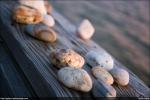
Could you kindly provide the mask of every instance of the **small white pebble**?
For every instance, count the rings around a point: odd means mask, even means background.
[[[84,19],[81,23],[77,29],[77,35],[81,38],[85,40],[86,40],[90,39],[93,35],[95,31],[95,30],[93,26],[89,20],[88,19]]]
[[[53,17],[49,15],[45,14],[47,15],[44,15],[44,17],[42,23],[50,27],[53,27],[55,25],[55,21]]]

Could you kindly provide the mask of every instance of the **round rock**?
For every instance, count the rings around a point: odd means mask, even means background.
[[[34,37],[40,40],[47,42],[51,42],[51,43],[56,41],[57,37],[56,32],[52,29],[45,25],[41,24],[31,25],[32,24],[24,26],[24,28],[25,32]]]
[[[18,6],[15,8],[13,15],[13,18],[16,22],[24,24],[35,24],[40,23],[43,19],[43,17],[39,11],[33,8],[30,8],[26,6],[22,5]]]
[[[42,23],[50,27],[53,27],[55,25],[55,21],[53,17],[49,15],[45,14],[47,15],[44,15],[44,17]]]
[[[43,0],[19,0],[20,4],[28,6],[36,9],[43,15],[47,14],[47,13],[44,2]]]
[[[119,84],[120,85],[124,86],[128,85],[129,81],[129,73],[125,70],[121,68],[112,68],[114,69],[110,70],[111,75],[114,77],[115,82]]]
[[[86,58],[85,56],[87,63],[88,63],[92,66],[99,66],[107,70],[111,70],[113,67],[114,62],[111,56],[105,52],[101,52],[97,51],[99,52],[95,51],[90,51],[86,54]]]
[[[114,81],[112,76],[108,71],[103,68],[99,66],[95,66],[97,67],[93,67],[92,70],[92,74],[99,80],[104,82],[105,83],[110,85],[113,84]]]
[[[51,62],[59,68],[67,66],[71,67],[82,68],[85,62],[84,58],[73,50],[71,49],[58,49],[50,53],[50,58]]]
[[[67,87],[69,88],[73,88],[73,89],[81,91],[86,92],[90,91],[92,87],[92,81],[89,75],[85,70],[71,67],[65,67],[61,69],[58,71],[58,78],[60,81],[61,82]]]
[[[77,29],[77,35],[81,38],[85,40],[86,40],[90,39],[93,35],[95,31],[94,27],[93,26],[89,20],[88,19],[84,19],[86,20],[83,20]]]

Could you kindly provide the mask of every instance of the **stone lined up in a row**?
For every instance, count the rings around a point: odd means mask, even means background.
[[[82,56],[71,49],[58,49],[51,52],[50,53],[50,59],[52,63],[52,64],[58,68],[60,68],[58,72],[58,77],[59,81],[69,88],[71,88],[85,92],[89,92],[92,88],[93,93],[95,91],[99,91],[98,88],[96,89],[95,85],[98,84],[93,82],[89,74],[83,69],[81,68],[84,66],[85,62],[89,64],[92,68],[91,71],[93,76],[104,86],[107,91],[108,92],[105,91],[103,92],[104,96],[109,97],[116,97],[116,93],[115,89],[110,85],[112,85],[114,81],[120,85],[124,86],[128,84],[129,82],[129,74],[126,70],[119,68],[114,68],[114,63],[113,59],[110,55],[105,52],[89,51],[83,58]],[[24,26],[24,31],[30,35],[40,40],[47,42],[55,42],[57,39],[57,33],[51,28],[55,25],[55,21],[54,18],[50,15],[52,10],[52,7],[48,3],[41,0],[40,1],[26,0],[19,0],[20,4],[15,9],[13,13],[13,19],[17,22],[22,24],[26,24]],[[84,40],[89,40],[93,35],[95,31],[94,27],[92,25],[89,20],[85,19],[81,23],[77,28],[76,33],[77,36]],[[96,95],[97,97],[97,94],[93,94]]]
[[[52,11],[52,7],[49,3],[45,1],[45,3],[41,0],[41,1],[25,0],[19,0],[20,3],[21,4],[17,6],[14,11],[13,18],[16,22],[24,24],[36,24],[43,23],[44,25],[49,27],[50,28],[54,26],[55,25],[55,21],[53,17],[50,15]],[[84,19],[86,20],[83,20],[77,28],[76,33],[76,35],[82,39],[86,40],[90,39],[93,35],[95,31],[94,27],[92,25],[88,19]],[[45,34],[43,33],[41,40],[47,40],[47,34]],[[46,28],[40,28],[43,30]],[[30,33],[34,34],[34,30],[33,32]],[[35,37],[37,38],[36,35]],[[43,38],[44,37],[46,38]]]

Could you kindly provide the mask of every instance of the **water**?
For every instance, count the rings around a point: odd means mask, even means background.
[[[49,2],[51,2],[54,8],[67,18],[73,23],[79,23],[82,19],[87,18],[91,21],[96,29],[96,31],[92,39],[100,45],[105,49],[114,57],[119,61],[130,69],[143,80],[146,84],[150,86],[150,79],[149,81],[150,73],[150,32],[149,28],[150,22],[150,10],[149,12],[150,2],[147,0],[140,1],[136,0],[131,1],[129,0],[126,1],[120,0],[113,1],[109,0],[86,0],[78,1],[68,0],[53,0]]]

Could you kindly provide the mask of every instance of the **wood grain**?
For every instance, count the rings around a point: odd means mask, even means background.
[[[55,11],[53,13],[54,18],[58,21],[58,22],[63,29],[61,30],[60,29],[62,28],[58,28],[58,25],[57,27],[60,31],[59,33],[62,33],[64,29],[65,32],[62,34],[67,36],[65,37],[69,37],[68,39],[72,42],[78,46],[78,51],[80,47],[80,52],[83,53],[83,57],[86,53],[86,52],[92,49],[96,50],[96,49],[100,51],[106,52],[105,50],[92,41],[85,41],[81,40],[75,36],[75,31],[76,27],[67,20],[65,18]],[[120,67],[125,69],[128,70],[129,74],[130,72],[130,79],[129,86],[125,88],[126,87],[117,86],[119,87],[115,86],[116,89],[120,88],[118,89],[120,89],[120,93],[118,94],[117,92],[118,96],[121,96],[121,94],[125,94],[122,96],[133,96],[137,95],[137,96],[141,95],[142,97],[143,93],[144,92],[146,93],[144,94],[150,95],[150,92],[148,87],[146,90],[144,88],[141,88],[146,86],[140,79],[124,66],[119,63],[119,62],[114,59],[115,61],[115,67]],[[139,92],[137,94],[133,92],[131,92],[131,91],[135,91],[138,90]],[[129,92],[130,93],[126,94],[123,92],[126,91],[126,93]],[[141,84],[139,89],[139,83]],[[65,26],[69,26],[69,28],[67,27]],[[132,90],[129,89],[134,89]],[[129,90],[130,90],[130,92],[128,91]],[[62,20],[63,18],[63,22]],[[136,80],[135,78],[136,76]],[[127,92],[126,90],[127,88]],[[144,89],[142,90],[140,89]],[[141,91],[142,91],[143,91],[142,93]]]
[[[107,52],[98,45],[92,41],[84,41],[76,37],[74,33],[75,33],[75,26],[72,24],[62,16],[56,11],[52,12],[52,14],[54,17],[56,21],[56,25],[54,28],[55,30],[58,34],[58,38],[56,42],[52,44],[43,42],[34,38],[30,36],[24,32],[24,26],[13,22],[11,18],[11,16],[13,8],[17,3],[14,1],[0,1],[0,24],[1,22],[0,31],[0,35],[2,38],[4,42],[8,47],[15,60],[23,73],[22,74],[26,77],[23,81],[28,81],[31,86],[31,90],[34,91],[37,96],[42,97],[56,96],[57,97],[83,97],[87,96],[93,98],[93,97],[92,93],[83,93],[67,88],[58,81],[57,77],[57,73],[58,69],[54,66],[51,63],[49,59],[49,54],[51,50],[54,50],[60,48],[72,48],[83,56],[87,53],[86,52],[92,49],[101,50],[99,51]],[[130,75],[130,81],[128,86],[124,87],[119,86],[115,84],[113,85],[117,91],[117,96],[122,97],[127,96],[146,97],[150,96],[150,89],[134,74],[125,67],[115,60],[115,67],[120,67],[124,68],[129,71]],[[91,65],[90,67],[87,62],[84,67],[86,71],[87,70],[90,74]],[[93,78],[96,82],[97,80]]]
[[[25,77],[22,75],[20,69],[18,67],[17,62],[16,64],[14,60],[9,53],[9,50],[7,50],[6,45],[5,47],[3,43],[0,43],[0,56],[1,54],[0,61],[0,80],[1,78],[0,87],[0,97],[7,97],[9,95],[10,97],[14,96],[23,97],[27,96],[31,96],[31,94],[34,95],[33,91],[30,91],[30,87],[28,83],[28,82],[23,81]]]

